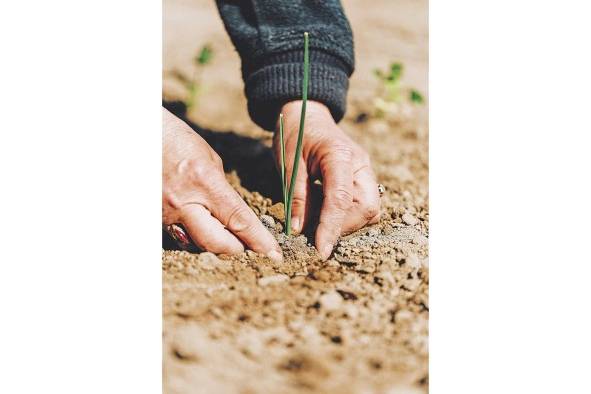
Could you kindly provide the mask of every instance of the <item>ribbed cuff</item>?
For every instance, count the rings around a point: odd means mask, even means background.
[[[303,65],[303,50],[299,50],[275,55],[265,59],[263,63],[255,65],[243,65],[243,69],[249,113],[253,121],[266,130],[274,131],[281,106],[290,101],[301,99],[302,95]],[[336,123],[343,118],[346,108],[346,96],[348,88],[348,79],[353,70],[338,58],[320,50],[310,50],[310,73],[308,95],[308,99],[321,102],[329,108]]]

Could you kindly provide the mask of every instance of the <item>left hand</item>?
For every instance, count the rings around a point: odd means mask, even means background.
[[[328,259],[340,235],[350,233],[369,224],[378,223],[380,214],[380,197],[378,192],[376,179],[371,166],[369,155],[340,129],[334,121],[329,110],[324,104],[308,100],[306,114],[302,153],[300,160],[293,198],[291,228],[298,234],[311,219],[313,182],[317,179],[321,179],[323,198],[318,226],[315,237],[316,246],[323,259]],[[284,116],[284,135],[286,150],[286,179],[290,181],[298,135],[302,101],[293,101],[284,105],[281,111]],[[280,169],[280,145],[279,132],[275,132],[273,146],[278,165]]]

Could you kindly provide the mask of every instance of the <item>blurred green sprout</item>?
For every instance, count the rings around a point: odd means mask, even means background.
[[[195,108],[198,100],[198,97],[202,91],[201,76],[204,66],[208,65],[212,60],[214,54],[213,50],[209,44],[205,44],[200,50],[198,54],[193,59],[193,70],[191,78],[178,70],[172,71],[172,75],[183,85],[186,90],[186,98],[184,102],[188,112]]]
[[[415,103],[420,104],[424,103],[424,99],[422,95],[417,90],[413,89],[411,89],[410,94],[410,100]]]
[[[384,94],[384,99],[388,102],[400,103],[405,95],[412,103],[421,104],[425,101],[422,95],[417,89],[410,89],[408,92],[400,86],[404,68],[401,63],[395,62],[390,65],[389,69],[385,72],[379,69],[374,69],[374,74],[382,83]]]
[[[208,64],[211,60],[213,56],[213,52],[210,46],[206,44],[202,48],[199,54],[195,59],[195,63],[198,65],[203,65]]]

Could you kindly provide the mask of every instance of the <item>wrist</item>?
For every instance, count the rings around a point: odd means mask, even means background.
[[[283,51],[279,54],[264,56],[264,59],[259,59],[243,64],[243,72],[249,113],[254,122],[263,128],[269,130],[273,130],[279,113],[283,104],[289,101],[299,100],[302,96],[303,70],[303,51],[298,49]],[[310,75],[308,91],[308,98],[323,103],[331,112],[334,119],[338,121],[344,116],[346,105],[346,95],[352,68],[352,62],[344,61],[340,56],[315,48],[313,44],[310,53]]]
[[[318,122],[316,121],[329,122],[334,125],[335,123],[330,110],[326,105],[320,102],[312,100],[308,100],[306,106],[306,115],[305,120],[307,124],[311,121]],[[286,130],[292,129],[295,127],[287,127],[287,124],[293,124],[297,123],[296,132],[299,128],[299,123],[303,101],[301,100],[295,100],[285,103],[281,108],[281,112],[284,116],[284,120],[286,123]],[[276,128],[278,131],[279,125],[279,115],[276,121]]]

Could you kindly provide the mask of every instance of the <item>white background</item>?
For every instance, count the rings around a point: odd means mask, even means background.
[[[0,9],[0,182],[0,266],[0,392],[122,392],[161,392],[160,144],[161,44],[161,3],[153,1],[33,1],[1,3]],[[589,392],[590,310],[590,137],[591,74],[589,6],[585,2],[477,1],[431,0],[430,60],[431,324],[431,393]]]

